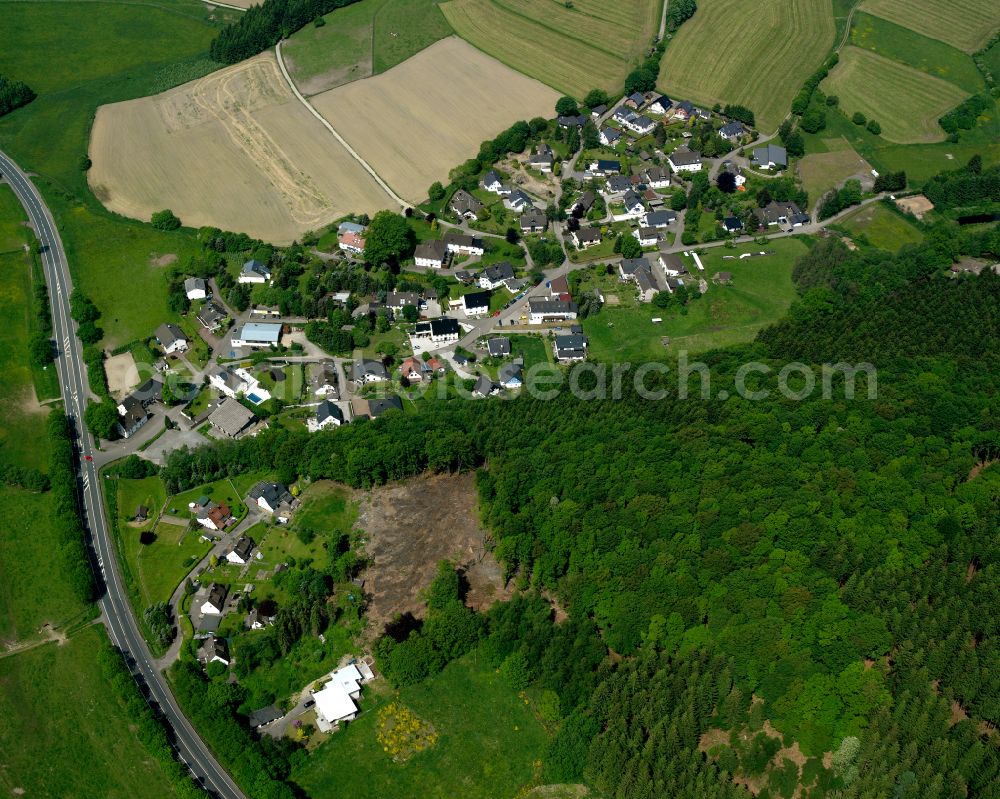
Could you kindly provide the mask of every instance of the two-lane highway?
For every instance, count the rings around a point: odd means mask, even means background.
[[[180,757],[203,788],[221,799],[246,799],[245,795],[220,765],[177,705],[163,676],[155,668],[151,654],[142,636],[125,591],[115,555],[114,545],[105,514],[99,473],[93,461],[94,445],[83,424],[84,411],[90,394],[80,345],[70,313],[71,278],[65,253],[53,219],[38,190],[13,161],[0,151],[0,172],[13,189],[24,208],[42,246],[42,260],[52,308],[53,334],[57,350],[56,364],[66,411],[77,431],[79,456],[79,489],[92,549],[104,588],[99,604],[111,640],[132,662],[172,730],[174,744]]]

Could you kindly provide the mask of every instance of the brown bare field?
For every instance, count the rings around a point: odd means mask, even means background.
[[[99,107],[90,142],[91,169],[87,175],[94,193],[110,210],[147,221],[154,211],[169,207],[188,226],[215,226],[284,244],[351,211],[371,213],[394,204],[377,183],[307,109],[293,96],[278,69],[274,54],[269,52],[158,95]]]
[[[365,591],[370,597],[368,612],[371,634],[380,635],[384,626],[398,614],[423,617],[425,609],[422,594],[432,582],[439,560],[453,560],[464,574],[469,587],[465,603],[478,610],[484,610],[497,600],[509,598],[509,592],[504,588],[500,567],[484,547],[486,533],[480,525],[474,475],[468,473],[459,475],[427,475],[359,494],[360,506],[356,525],[368,534],[366,549],[370,564],[365,573]]]
[[[139,385],[140,379],[132,352],[126,352],[119,355],[107,358],[104,364],[109,392],[117,399],[122,399],[134,388]]]
[[[385,73],[332,89],[310,99],[317,110],[399,195],[415,203],[425,198],[430,183],[446,180],[450,169],[476,154],[482,141],[493,137],[518,120],[551,115],[558,94],[550,88],[519,73],[455,37],[449,37],[434,44]]]
[[[898,208],[905,212],[913,214],[918,219],[923,219],[924,215],[934,209],[933,203],[924,195],[920,194],[908,197],[900,198],[895,201]]]

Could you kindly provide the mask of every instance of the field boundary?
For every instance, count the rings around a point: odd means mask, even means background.
[[[299,91],[286,68],[281,51],[282,42],[279,41],[275,48],[276,59],[280,70],[286,82],[293,94],[299,101],[337,140],[356,161],[366,170],[386,193],[403,209],[412,205],[401,198],[370,165],[313,106]]]

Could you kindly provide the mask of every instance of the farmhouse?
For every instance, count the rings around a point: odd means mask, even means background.
[[[587,227],[571,232],[571,237],[575,246],[580,249],[585,249],[600,244],[601,240],[600,229]]]
[[[307,429],[311,432],[315,432],[333,427],[339,426],[345,422],[343,413],[339,407],[329,400],[324,399],[317,407],[315,416],[307,420]]]
[[[215,410],[208,416],[208,423],[224,435],[230,438],[236,438],[242,434],[251,426],[255,419],[254,414],[247,408],[235,399],[227,398],[221,398]]]
[[[676,221],[677,217],[677,212],[670,210],[659,210],[646,213],[643,218],[643,226],[660,229],[664,228]]]
[[[599,140],[602,145],[612,147],[618,143],[622,136],[621,131],[616,128],[608,127],[602,127],[599,133]]]
[[[538,148],[536,153],[531,156],[528,161],[529,166],[543,173],[551,173],[553,166],[553,152],[547,143],[542,143]]]
[[[263,284],[270,282],[271,276],[271,270],[259,260],[253,259],[244,263],[238,278],[238,283]]]
[[[447,259],[447,248],[443,240],[432,240],[423,243],[417,246],[414,253],[415,261],[416,266],[433,268],[438,269],[443,268]]]
[[[457,320],[449,317],[442,317],[419,323],[415,327],[410,337],[414,339],[421,339],[428,338],[435,343],[444,343],[458,341],[461,330]]]
[[[226,313],[213,302],[209,301],[203,305],[196,315],[198,320],[207,330],[214,330],[218,328],[226,317]]]
[[[248,322],[233,334],[232,343],[233,347],[240,347],[255,348],[277,346],[280,340],[282,325],[277,323],[252,323]]]
[[[476,218],[479,212],[483,207],[483,203],[464,189],[459,189],[452,196],[449,206],[456,214],[467,219],[472,219]]]
[[[225,602],[228,591],[227,587],[223,584],[213,583],[210,587],[207,596],[200,607],[201,613],[205,615],[222,615],[225,608]]]
[[[577,305],[571,301],[536,299],[530,299],[528,304],[529,318],[529,323],[534,324],[571,320],[577,317]]]
[[[574,334],[558,335],[554,337],[554,355],[557,360],[563,362],[581,361],[585,359],[588,345],[588,340],[583,334],[575,333]]]
[[[739,121],[732,121],[722,126],[718,131],[718,135],[725,140],[731,142],[737,141],[748,132],[745,125]]]
[[[785,169],[787,166],[787,151],[783,147],[773,144],[767,144],[766,146],[753,149],[752,160],[754,164],[762,168],[775,169]]]
[[[661,95],[651,102],[646,111],[659,115],[664,115],[669,112],[673,104],[672,100],[667,95]]]
[[[348,230],[338,233],[338,245],[340,249],[355,254],[360,254],[364,251],[365,245],[365,239],[361,234]]]
[[[184,280],[184,288],[186,295],[189,300],[200,300],[207,298],[208,289],[207,282],[202,278],[191,277]]]
[[[254,548],[254,544],[253,540],[246,536],[241,536],[234,546],[226,555],[226,560],[231,563],[239,565],[244,565],[250,561],[251,555]]]
[[[659,240],[659,234],[657,228],[653,227],[641,227],[631,232],[633,237],[639,242],[640,246],[645,247],[653,246],[657,244]]]
[[[487,191],[498,195],[505,192],[504,184],[500,175],[496,171],[492,170],[485,174],[480,182],[480,187]]]
[[[672,169],[676,172],[693,172],[700,171],[702,167],[702,161],[700,153],[684,148],[679,148],[668,155],[668,161]]]
[[[490,291],[469,292],[462,296],[462,306],[466,316],[477,316],[489,313]]]
[[[286,486],[280,483],[262,482],[254,485],[249,492],[248,497],[253,505],[264,511],[273,515],[279,523],[287,523],[293,510],[297,507],[298,503]]]
[[[545,213],[537,209],[531,209],[520,216],[519,224],[523,233],[534,233],[544,231],[547,227],[548,221]]]
[[[155,331],[154,335],[157,342],[163,349],[165,354],[171,354],[177,352],[185,352],[188,348],[188,341],[185,335],[178,326],[171,323],[164,323]]]
[[[455,253],[480,256],[484,254],[485,248],[483,241],[470,235],[450,233],[444,239],[448,252]]]
[[[481,288],[492,290],[497,289],[507,281],[515,277],[513,266],[508,261],[504,261],[487,267],[480,273],[478,283]]]
[[[383,382],[389,379],[388,373],[381,361],[361,358],[352,363],[350,370],[352,380],[359,385],[377,382]]]

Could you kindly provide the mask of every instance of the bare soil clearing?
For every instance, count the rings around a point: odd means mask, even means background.
[[[416,617],[424,616],[425,604],[421,595],[432,582],[439,560],[453,560],[464,573],[468,585],[467,604],[478,610],[486,609],[495,601],[509,598],[510,593],[503,585],[501,571],[493,556],[484,549],[485,531],[480,524],[474,476],[468,473],[454,476],[428,475],[362,493],[355,497],[360,503],[356,525],[369,535],[365,549],[372,563],[365,573],[366,591],[371,597],[368,613],[370,634],[380,634],[385,624],[398,615],[412,614]]]
[[[132,353],[127,352],[116,356],[109,357],[105,362],[105,370],[107,377],[108,387],[111,394],[118,399],[122,399],[130,390],[139,385],[140,379]]]
[[[904,211],[912,214],[918,219],[922,220],[925,214],[934,209],[933,203],[923,195],[916,195],[908,197],[902,198],[896,200],[897,207]]]
[[[90,151],[93,166],[87,175],[93,191],[111,211],[146,220],[154,211],[170,207],[187,226],[209,225],[247,233],[279,244],[288,243],[306,231],[317,229],[349,211],[371,213],[394,204],[368,173],[293,96],[278,69],[274,54],[269,52],[158,95],[99,107],[92,131]]]
[[[429,185],[438,180],[445,182],[451,168],[476,154],[482,141],[493,137],[518,120],[551,115],[558,94],[545,85],[519,73],[455,37],[445,38],[384,73],[330,90],[310,98],[317,110],[399,195],[415,203],[425,198]]]

